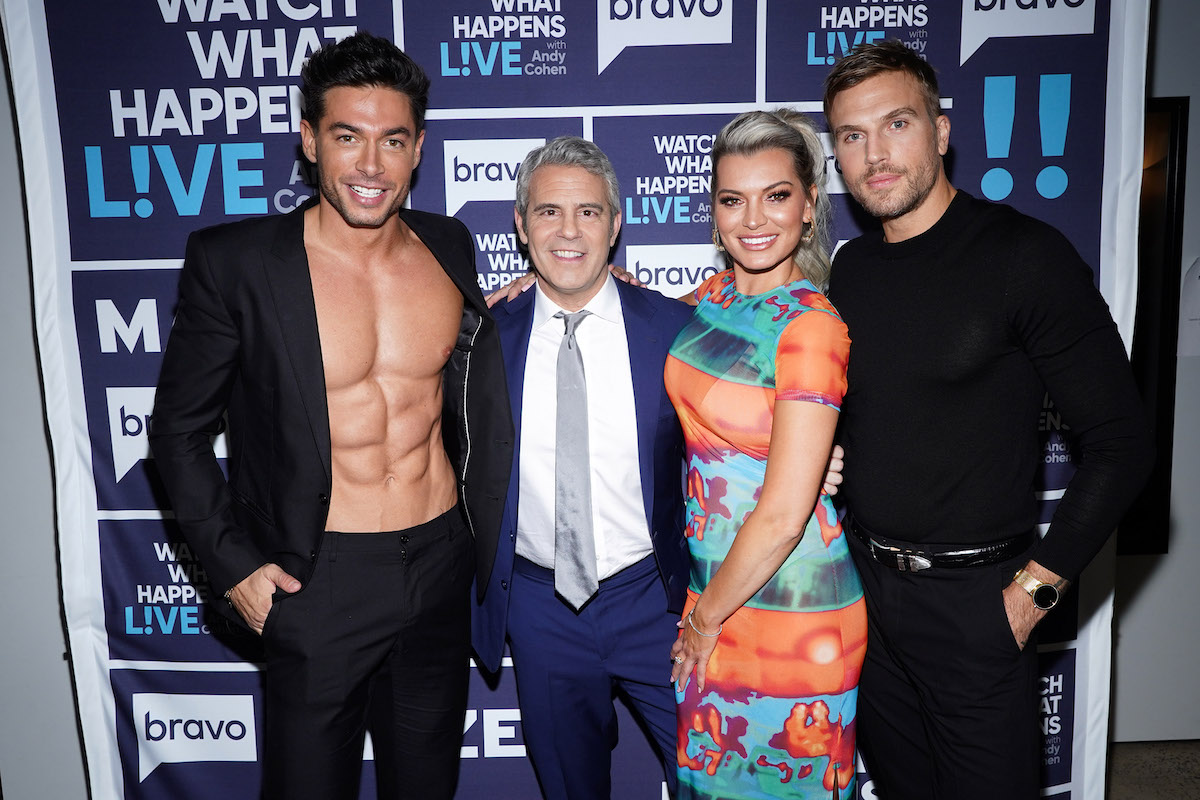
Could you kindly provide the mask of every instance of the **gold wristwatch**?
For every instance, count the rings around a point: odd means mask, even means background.
[[[1023,569],[1019,569],[1013,576],[1013,581],[1028,593],[1032,599],[1034,604],[1038,609],[1047,611],[1055,607],[1061,597],[1060,587],[1066,582],[1061,580],[1056,583],[1045,583]]]

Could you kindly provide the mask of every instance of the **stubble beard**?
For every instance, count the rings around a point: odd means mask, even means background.
[[[320,193],[324,199],[337,212],[350,227],[361,228],[379,228],[386,224],[398,211],[405,199],[403,194],[396,194],[388,206],[375,209],[355,209],[339,191],[343,187],[346,192],[352,192],[349,187],[331,178],[321,175],[319,182]]]
[[[916,169],[887,166],[869,170],[860,180],[851,186],[851,193],[870,215],[884,221],[900,218],[918,208],[929,195],[937,181],[939,156],[935,150],[933,155]],[[901,179],[901,185],[897,186],[886,196],[874,196],[866,183],[881,172],[896,175]]]

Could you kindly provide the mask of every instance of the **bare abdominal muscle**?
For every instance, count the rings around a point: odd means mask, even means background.
[[[337,254],[309,252],[321,342],[331,436],[333,486],[326,529],[347,532],[375,532],[405,529],[432,519],[456,503],[456,480],[441,441],[442,373],[461,325],[462,295],[428,252],[412,234],[398,257],[370,264],[357,264]]]

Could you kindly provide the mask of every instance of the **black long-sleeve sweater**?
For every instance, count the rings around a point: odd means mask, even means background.
[[[845,245],[838,253],[828,294],[848,326],[852,342],[840,438],[847,452],[843,492],[851,510],[867,529],[902,540],[930,543],[981,543],[1020,534],[1038,521],[1033,482],[1040,458],[1038,423],[1047,391],[1070,428],[1076,471],[1033,558],[1041,564],[1072,581],[1099,550],[1148,476],[1154,454],[1148,428],[1120,336],[1087,266],[1060,232],[1007,206],[982,202],[959,190],[941,219],[924,234],[892,245],[879,232],[869,233]]]

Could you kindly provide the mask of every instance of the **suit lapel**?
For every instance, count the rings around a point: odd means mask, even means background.
[[[534,291],[530,290],[511,302],[501,300],[493,310],[498,325],[515,432],[515,446],[519,449],[523,410],[522,400],[525,369],[531,332],[534,306]]]
[[[663,360],[659,355],[671,343],[659,341],[659,334],[651,324],[655,311],[638,289],[619,281],[616,284],[621,300],[629,353],[637,426],[639,465],[645,511],[649,523],[652,514],[654,490],[654,449],[663,381]]]
[[[264,253],[263,262],[282,336],[317,449],[327,476],[331,480],[331,446],[325,380],[314,298],[308,262],[304,246],[304,212],[310,203],[282,218],[277,235],[269,252]]]
[[[499,332],[514,429],[513,461],[505,507],[505,526],[512,531],[516,531],[519,490],[521,429],[522,431],[524,376],[531,332],[534,306],[534,290],[529,290],[511,302],[502,300],[494,307],[493,312]]]
[[[423,216],[409,209],[402,208],[399,213],[400,220],[419,238],[464,297],[464,302],[486,316],[486,306],[477,282],[477,272],[472,268],[468,274],[465,268],[472,263],[461,258],[452,258],[446,249],[445,226],[434,227],[427,223],[428,215]],[[459,264],[465,265],[461,271],[454,268]]]

